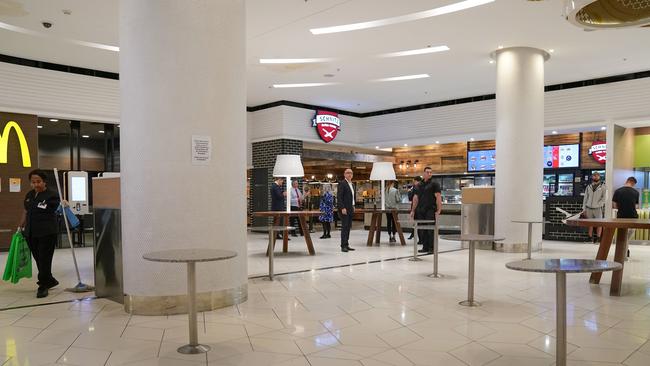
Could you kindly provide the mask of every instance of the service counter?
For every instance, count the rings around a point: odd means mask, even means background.
[[[460,233],[461,219],[461,204],[451,203],[445,203],[441,213],[439,225],[447,227],[458,227],[458,230],[441,230],[440,233]],[[363,213],[364,228],[367,230],[370,228],[372,213]],[[363,209],[372,209],[376,207],[381,207],[381,203],[367,202],[363,205]],[[410,203],[400,203],[397,209],[404,210],[410,210]],[[382,215],[381,228],[385,231],[387,223],[386,220],[387,220],[386,215]],[[404,221],[408,220],[408,214],[399,214],[400,221]],[[412,232],[412,229],[408,228],[403,228],[403,232]]]

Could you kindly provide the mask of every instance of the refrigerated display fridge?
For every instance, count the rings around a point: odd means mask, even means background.
[[[557,183],[556,174],[544,174],[543,179],[543,194],[544,198],[545,198],[551,195],[555,195]]]
[[[574,190],[574,173],[559,173],[558,176],[558,182],[556,195],[561,196],[573,196]]]

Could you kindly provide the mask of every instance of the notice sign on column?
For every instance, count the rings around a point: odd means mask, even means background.
[[[211,136],[204,136],[192,135],[192,165],[209,165],[211,160]]]

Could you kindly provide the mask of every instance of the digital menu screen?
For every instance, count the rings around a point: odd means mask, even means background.
[[[468,151],[467,156],[468,162],[467,167],[468,165],[467,172],[491,171],[495,171],[496,157],[496,150],[480,150],[476,151]]]
[[[580,151],[579,144],[572,144],[570,145],[554,145],[544,146],[544,168],[550,169],[551,168],[574,168],[579,167],[579,161]]]

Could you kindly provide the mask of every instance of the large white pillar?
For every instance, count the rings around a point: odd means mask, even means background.
[[[528,47],[514,47],[497,50],[495,54],[497,65],[496,110],[497,129],[496,138],[497,162],[496,168],[495,234],[507,238],[497,248],[506,251],[525,251],[527,240],[527,224],[512,223],[512,220],[542,220],[543,207],[542,188],[543,172],[544,118],[544,62],[550,57],[545,51]],[[541,224],[535,224],[533,234],[534,249],[541,241]]]
[[[179,248],[209,248],[235,250],[239,255],[233,260],[197,264],[198,310],[212,309],[244,301],[247,297],[246,213],[245,194],[246,147],[245,8],[243,0],[197,0],[189,1],[167,0],[121,0],[120,7],[121,166],[122,234],[125,305],[127,311],[138,314],[182,313],[186,311],[186,268],[184,264],[148,262],[142,259],[143,252]],[[191,142],[193,135],[211,137],[211,161],[206,165],[196,165],[192,163]]]

